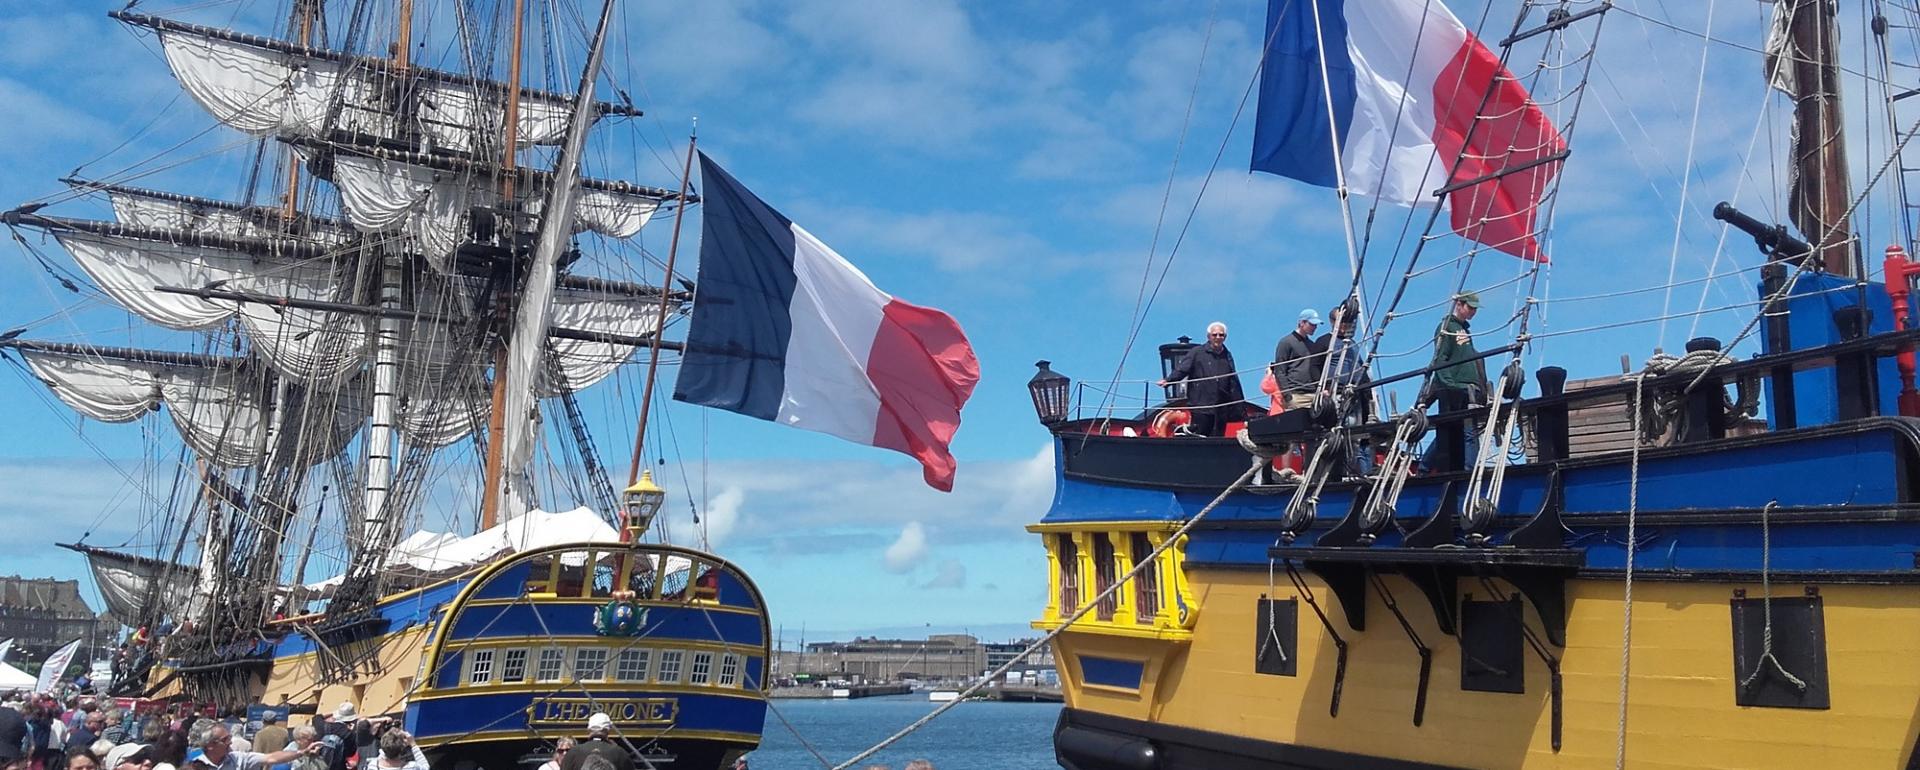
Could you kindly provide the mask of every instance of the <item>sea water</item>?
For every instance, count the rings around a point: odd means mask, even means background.
[[[1061,704],[973,701],[961,703],[856,767],[878,764],[899,770],[911,759],[928,759],[939,770],[1059,770],[1053,758],[1051,737]],[[920,694],[845,700],[819,699],[775,699],[766,720],[761,747],[750,755],[752,770],[804,770],[824,766],[802,743],[810,746],[832,764],[839,764],[939,707]]]

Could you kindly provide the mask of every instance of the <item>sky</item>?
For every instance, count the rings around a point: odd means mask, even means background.
[[[589,173],[672,188],[697,118],[698,144],[757,194],[850,259],[887,293],[953,314],[973,341],[983,375],[953,446],[960,472],[950,495],[927,488],[909,457],[670,402],[649,435],[649,462],[670,493],[667,524],[680,542],[704,542],[757,579],[785,641],[966,630],[997,640],[1022,635],[1045,602],[1044,548],[1024,527],[1044,515],[1054,489],[1053,453],[1023,387],[1039,358],[1083,384],[1082,407],[1138,410],[1159,372],[1154,347],[1223,320],[1242,367],[1256,368],[1302,308],[1336,305],[1353,273],[1333,191],[1247,171],[1253,104],[1244,100],[1258,62],[1265,2],[1107,3],[814,0],[705,0],[695,3],[622,2],[606,78],[648,113],[602,132],[588,158]],[[1393,316],[1382,316],[1428,214],[1354,198],[1352,219],[1368,243],[1364,272],[1372,324],[1386,318],[1380,373],[1422,366],[1426,336],[1456,284],[1488,289],[1478,330],[1497,337],[1528,295],[1536,299],[1526,366],[1563,365],[1576,377],[1608,375],[1701,333],[1731,339],[1753,318],[1755,249],[1707,217],[1715,201],[1730,200],[1770,222],[1783,207],[1787,103],[1764,88],[1761,46],[1769,6],[1744,0],[1621,0],[1602,22],[1575,24],[1555,51],[1522,44],[1512,62],[1519,73],[1548,62],[1534,89],[1571,141],[1540,281],[1526,281],[1525,263],[1496,253],[1460,261],[1466,245],[1446,233],[1430,240]],[[216,198],[242,193],[252,145],[181,96],[151,39],[105,17],[120,3],[0,1],[1,206],[47,198],[73,169],[99,178],[141,168],[143,184]],[[80,538],[104,546],[153,544],[151,485],[175,473],[164,416],[129,425],[83,424],[10,364],[0,390],[0,572],[85,579],[82,559],[50,544]],[[32,337],[166,345],[129,314],[65,291],[38,260],[72,270],[58,245],[23,231],[26,242],[1,246],[0,330],[27,326]],[[1854,184],[1861,190],[1890,153],[1876,51],[1855,8],[1840,19]],[[581,397],[601,455],[623,480],[643,365]],[[143,3],[139,9],[270,35],[286,14],[275,2]],[[569,54],[530,65],[530,83],[572,90],[583,10],[565,5],[541,34],[572,43]],[[1869,190],[1858,219],[1871,262],[1896,233],[1895,173]],[[603,273],[659,281],[672,222],[650,224],[622,265],[596,255]],[[1456,15],[1494,41],[1511,28],[1517,4],[1452,2]],[[447,529],[472,520],[471,499],[449,492],[430,499],[423,527]],[[451,62],[448,23],[422,22],[422,62]],[[697,206],[684,223],[681,272],[690,274],[700,237]],[[82,200],[45,212],[104,217],[101,205]],[[451,18],[450,3],[421,1],[423,18]],[[1599,35],[1591,69],[1581,57]]]

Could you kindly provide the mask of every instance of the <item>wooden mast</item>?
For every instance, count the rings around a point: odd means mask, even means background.
[[[697,131],[690,133],[688,150],[679,191],[669,252],[662,284],[663,290],[657,312],[650,348],[650,354],[636,430],[628,483],[630,487],[637,482],[640,476],[644,443],[656,378],[662,336],[667,314],[668,299],[664,289],[672,284],[677,256],[677,251],[690,181],[691,165],[696,153]]]
[[[494,350],[493,379],[491,386],[484,478],[485,488],[479,530],[489,529],[497,524],[504,470],[504,443],[502,439],[505,423],[506,378],[504,373],[509,365],[506,337],[501,336]],[[502,200],[510,208],[514,197],[514,171],[517,166],[518,119],[522,76],[525,0],[514,1],[508,96],[505,108],[502,189]],[[512,291],[504,288],[496,297],[496,320],[510,319],[508,302]]]
[[[1848,212],[1851,192],[1847,167],[1837,65],[1834,0],[1790,0],[1787,48],[1795,105],[1792,159],[1794,174],[1788,198],[1791,221],[1813,245],[1826,271],[1839,276],[1854,276],[1854,245]]]
[[[283,203],[283,216],[289,220],[297,213],[300,179],[300,163],[297,153],[290,147],[286,149],[287,167],[287,181]],[[312,21],[317,9],[317,0],[296,0],[295,7],[295,42],[302,46],[311,46]]]

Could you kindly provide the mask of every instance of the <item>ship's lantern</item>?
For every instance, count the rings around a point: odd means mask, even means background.
[[[639,480],[633,485],[626,489],[623,496],[629,536],[629,542],[638,542],[662,507],[665,497],[665,490],[657,485],[652,479],[650,470],[644,472]]]
[[[1046,425],[1053,425],[1065,420],[1068,412],[1069,389],[1070,383],[1069,378],[1050,369],[1050,361],[1041,360],[1036,363],[1039,371],[1030,379],[1028,385],[1036,413],[1040,421]]]

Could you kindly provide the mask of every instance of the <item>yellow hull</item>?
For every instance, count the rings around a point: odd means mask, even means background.
[[[1562,746],[1553,748],[1549,670],[1539,656],[1526,652],[1523,694],[1462,691],[1459,640],[1442,633],[1412,584],[1394,575],[1383,578],[1418,636],[1434,651],[1423,724],[1413,723],[1420,658],[1380,596],[1369,593],[1366,631],[1352,630],[1324,582],[1302,574],[1350,652],[1337,716],[1330,714],[1336,675],[1335,643],[1303,601],[1299,606],[1297,676],[1257,674],[1254,669],[1258,601],[1299,597],[1283,573],[1272,586],[1265,571],[1197,570],[1188,576],[1201,608],[1190,640],[1158,640],[1100,630],[1066,632],[1054,642],[1068,705],[1074,710],[1288,746],[1313,747],[1352,756],[1476,768],[1615,768],[1622,730],[1620,711],[1624,584],[1619,581],[1569,580],[1567,646],[1548,650],[1559,657],[1564,685]],[[1907,766],[1920,725],[1920,585],[1822,585],[1830,709],[1744,707],[1736,705],[1730,604],[1737,588],[1758,599],[1761,585],[1640,580],[1634,583],[1631,674],[1624,731],[1627,768],[1894,768]],[[1080,656],[1144,662],[1139,690],[1086,683]],[[1774,585],[1776,597],[1802,597],[1806,584]],[[1541,620],[1527,604],[1526,625],[1538,631]],[[1461,581],[1461,593],[1475,593],[1479,585]]]

